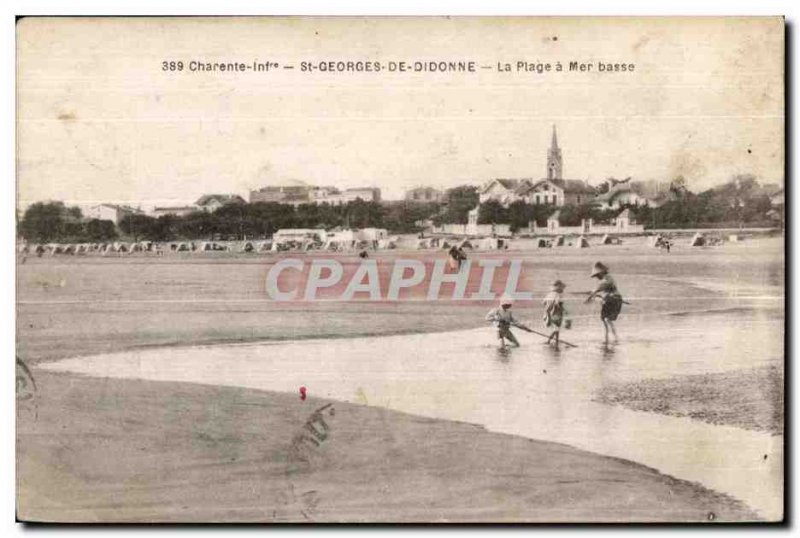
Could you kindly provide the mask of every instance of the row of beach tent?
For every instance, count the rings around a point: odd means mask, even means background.
[[[254,253],[320,250],[330,252],[354,252],[364,250],[378,250],[402,248],[422,250],[457,248],[479,250],[501,250],[509,248],[509,239],[493,237],[476,238],[432,237],[401,240],[397,235],[388,238],[370,241],[360,240],[339,240],[331,239],[325,242],[316,241],[312,239],[276,241],[268,240],[226,241],[187,241],[155,242],[151,241],[65,244],[59,243],[48,243],[36,244],[22,243],[17,247],[20,254],[51,255],[85,255],[90,254],[106,256],[114,254],[153,253],[159,255],[170,252],[179,253],[237,252]],[[557,236],[551,239],[540,237],[535,241],[538,248],[564,247],[586,248],[591,245],[585,236],[572,237]],[[689,242],[692,247],[721,245],[725,240],[717,235],[704,235],[698,231]],[[648,238],[648,246],[653,247],[662,247],[674,240],[656,233]],[[600,245],[622,244],[621,238],[605,234],[600,241]],[[740,240],[739,235],[733,234],[726,239],[732,243]]]
[[[588,248],[590,245],[587,238],[580,236],[576,238],[574,243],[568,238],[564,236],[557,236],[552,239],[539,238],[536,244],[538,248],[547,248],[571,246],[577,248]],[[603,240],[603,245],[605,243],[607,235]]]
[[[152,253],[156,254],[175,253],[188,253],[231,252],[254,253],[275,252],[297,250],[304,251],[315,250],[338,251],[354,251],[370,249],[396,249],[398,240],[395,236],[390,238],[373,241],[329,241],[325,243],[308,239],[301,241],[290,240],[284,241],[261,240],[233,241],[184,241],[162,242],[144,241],[134,242],[82,243],[71,244],[67,243],[49,243],[35,244],[23,243],[18,246],[18,252],[22,254],[51,255],[85,255],[89,254],[105,256],[115,254]]]

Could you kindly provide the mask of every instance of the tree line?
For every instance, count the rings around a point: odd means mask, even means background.
[[[166,215],[155,217],[142,214],[131,214],[123,218],[117,227],[109,220],[84,219],[78,207],[68,207],[62,202],[34,203],[26,210],[19,224],[19,233],[27,240],[33,242],[97,242],[117,239],[163,241],[182,239],[253,239],[270,237],[276,230],[288,228],[386,228],[393,234],[421,232],[418,222],[430,219],[436,224],[453,223],[466,224],[469,211],[479,203],[478,187],[463,185],[447,190],[443,203],[427,202],[394,202],[384,203],[356,200],[343,205],[315,204],[290,205],[270,202],[223,206],[212,213],[197,211],[185,216]],[[682,181],[674,182],[669,201],[660,207],[630,206],[634,219],[648,228],[734,227],[743,225],[760,226],[775,224],[769,196],[753,175],[740,175],[721,185],[696,194],[688,190]],[[556,208],[550,205],[535,205],[517,201],[505,207],[495,200],[480,204],[478,219],[479,224],[509,224],[512,231],[525,229],[532,220],[542,227]],[[591,204],[560,207],[560,224],[577,227],[584,218],[600,223],[614,218],[620,210],[603,210]]]
[[[197,211],[184,216],[171,215],[151,216],[137,213],[125,215],[116,227],[111,220],[83,219],[80,207],[68,207],[62,202],[34,203],[26,210],[19,224],[19,232],[26,240],[39,243],[52,242],[93,242],[110,241],[122,238],[133,241],[168,241],[182,239],[208,239],[223,240],[268,238],[278,229],[295,228],[385,228],[394,233],[412,233],[422,230],[415,223],[439,212],[440,204],[415,202],[380,203],[355,200],[343,205],[313,204],[292,205],[268,202],[223,206],[213,212]]]
[[[678,177],[673,181],[667,195],[668,201],[659,207],[627,205],[622,207],[630,209],[633,219],[649,228],[685,228],[759,226],[773,226],[784,217],[773,213],[768,189],[759,183],[754,175],[745,174],[732,177],[728,182],[696,194],[687,189],[685,179]],[[540,226],[545,226],[547,218],[557,210],[553,205],[529,204],[518,200],[505,207],[497,201],[489,200],[479,205],[478,224],[508,224],[512,231],[525,229],[532,220]],[[478,204],[479,198],[478,188],[473,186],[460,186],[446,192],[447,203],[442,212],[433,218],[435,224],[453,223],[467,224],[468,212]],[[559,223],[565,226],[578,226],[583,219],[591,219],[598,223],[609,221],[618,215],[621,209],[603,209],[591,204],[560,206]],[[598,195],[608,191],[608,183],[603,183],[598,188]]]

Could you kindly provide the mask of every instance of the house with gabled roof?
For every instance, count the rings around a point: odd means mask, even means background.
[[[529,178],[518,179],[502,178],[495,178],[484,184],[479,190],[479,199],[480,203],[484,203],[490,200],[496,201],[506,206],[520,199],[520,191],[524,191],[532,185],[533,180]]]
[[[592,203],[596,195],[596,189],[583,180],[571,179],[541,179],[519,194],[526,203],[533,204],[553,205],[560,207],[566,205],[578,205]]]
[[[628,206],[660,207],[672,199],[673,195],[669,192],[669,186],[666,182],[650,181],[632,181],[628,178],[623,181],[615,181],[610,177],[608,191],[596,197],[595,202],[601,209],[616,209]]]

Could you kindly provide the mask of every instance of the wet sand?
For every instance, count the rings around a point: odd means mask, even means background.
[[[713,424],[732,426],[779,435],[784,434],[784,374],[781,365],[747,369],[721,373],[674,377],[666,379],[652,379],[606,386],[596,396],[595,401],[611,405],[621,405],[634,410],[659,413],[679,417],[688,417]]]
[[[370,406],[334,403],[335,415],[327,418],[331,435],[311,456],[309,465],[292,464],[289,444],[313,410],[327,402],[312,396],[302,402],[298,395],[181,383],[88,378],[39,372],[37,404],[21,405],[18,412],[18,517],[26,521],[133,522],[219,521],[234,522],[338,521],[457,522],[683,521],[712,522],[752,520],[758,516],[738,502],[694,484],[675,479],[638,464],[597,455],[563,445],[488,432],[480,426],[425,418]]]

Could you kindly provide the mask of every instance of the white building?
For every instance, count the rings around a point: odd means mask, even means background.
[[[388,230],[384,229],[374,228],[364,228],[357,231],[357,240],[370,241],[374,241],[383,240],[388,238]]]
[[[536,235],[566,235],[573,234],[582,235],[595,234],[599,235],[604,234],[639,234],[644,232],[644,226],[635,222],[629,210],[625,208],[617,217],[607,224],[595,224],[592,219],[582,219],[581,224],[577,226],[564,226],[560,224],[560,210],[558,210],[548,217],[546,228],[540,228],[534,220],[529,223],[529,233]]]
[[[314,200],[314,203],[328,203],[332,205],[343,205],[360,199],[366,202],[380,202],[381,196],[381,191],[377,188],[352,188],[339,192],[332,192],[325,196],[321,196]]]
[[[518,192],[519,198],[530,204],[536,204],[551,205],[560,207],[566,205],[578,205],[590,203],[594,200],[596,193],[595,189],[584,180],[564,179],[543,179]]]
[[[404,198],[407,202],[442,202],[444,195],[444,191],[428,186],[420,186],[406,191]]]
[[[168,215],[183,217],[199,210],[197,206],[162,206],[160,207],[154,207],[150,214],[152,217],[158,217]]]
[[[324,242],[327,240],[328,235],[325,229],[280,229],[274,233],[272,238],[274,243],[281,243],[289,241],[293,241],[302,242],[308,240],[316,240]]]
[[[141,213],[141,211],[130,207],[113,204],[100,204],[86,209],[85,217],[89,219],[110,220],[116,225],[127,215]]]

